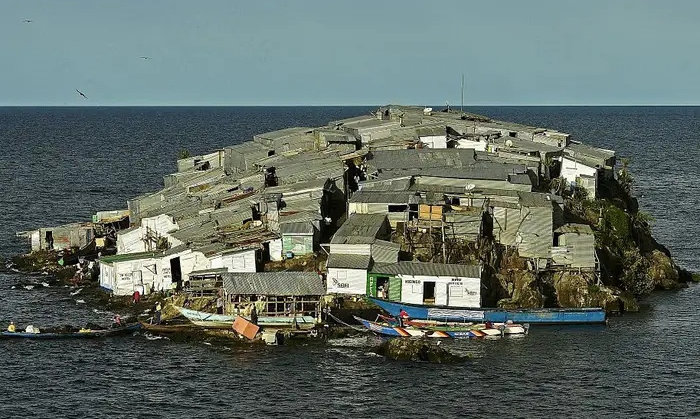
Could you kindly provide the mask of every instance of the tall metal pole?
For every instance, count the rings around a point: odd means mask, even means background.
[[[461,79],[461,104],[460,111],[463,112],[464,100],[464,75],[462,72]]]

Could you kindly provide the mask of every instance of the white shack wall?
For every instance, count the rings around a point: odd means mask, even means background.
[[[145,243],[142,238],[143,236],[143,231],[141,227],[123,233],[119,232],[117,235],[117,254],[124,254],[146,252]]]
[[[211,258],[211,269],[223,268],[227,268],[229,272],[256,272],[256,254],[254,249],[222,255],[216,255]]]
[[[327,283],[327,293],[333,293],[344,294],[363,295],[366,293],[367,281],[367,271],[359,269],[333,268],[328,268]]]
[[[427,276],[402,274],[398,276],[402,279],[402,286],[401,301],[405,303],[423,304],[423,296],[424,282],[435,282],[435,304],[440,305],[469,307],[481,307],[481,301],[480,291],[481,287],[481,278],[455,277]]]
[[[344,254],[363,255],[371,255],[371,244],[330,244],[330,253]]]
[[[565,179],[571,184],[576,183],[577,177],[582,175],[591,176],[596,176],[597,170],[596,168],[588,166],[570,159],[566,157],[563,157],[562,160],[561,177]]]
[[[477,151],[486,151],[487,142],[478,141],[474,141],[466,139],[459,139],[456,143],[455,148],[466,149],[473,149]]]
[[[161,283],[158,279],[158,260],[150,258],[144,259],[125,261],[118,261],[106,264],[101,262],[100,267],[100,285],[112,291],[114,295],[130,295],[137,290],[143,294],[149,293],[152,287],[156,291],[163,290],[155,287],[155,283]]]
[[[282,248],[283,250],[282,238],[278,239],[272,240],[269,243],[270,260],[275,261],[279,261],[283,260],[283,253]]]
[[[419,136],[419,140],[426,145],[427,148],[443,149],[447,148],[447,135],[436,135],[434,136]]]
[[[194,271],[208,269],[210,268],[210,261],[203,253],[193,251],[189,249],[182,252],[166,256],[161,259],[158,282],[156,289],[166,290],[175,288],[176,284],[173,284],[172,277],[171,260],[179,257],[182,281],[189,280],[189,274]]]

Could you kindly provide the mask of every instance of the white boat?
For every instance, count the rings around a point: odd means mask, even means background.
[[[232,328],[233,323],[238,315],[226,315],[203,312],[181,307],[176,307],[181,314],[194,324],[199,326],[211,328]],[[304,316],[297,315],[293,316],[259,316],[257,324],[262,327],[289,327],[312,328],[316,323],[316,319],[312,316]],[[247,320],[251,321],[250,317],[240,316]]]

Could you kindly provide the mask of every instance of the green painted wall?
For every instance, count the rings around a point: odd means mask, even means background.
[[[401,289],[402,285],[401,278],[394,276],[389,275],[372,273],[368,273],[367,286],[367,296],[378,297],[377,292],[377,279],[380,277],[389,277],[388,285],[389,289],[388,292],[388,299],[392,301],[401,301]]]
[[[283,252],[291,251],[296,255],[303,255],[313,253],[313,236],[306,235],[308,236],[283,236],[282,240],[283,242]]]

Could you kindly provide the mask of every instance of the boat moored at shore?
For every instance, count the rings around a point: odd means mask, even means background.
[[[470,308],[422,305],[395,302],[369,297],[370,301],[384,310],[392,316],[398,317],[403,310],[410,319],[419,319],[464,322],[469,321],[503,323],[510,321],[517,323],[548,324],[602,324],[606,322],[606,312],[601,308],[554,308],[532,309],[518,309],[512,310],[496,308]]]

